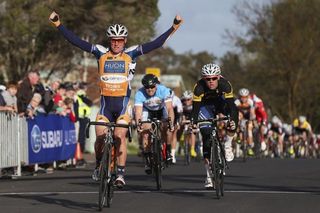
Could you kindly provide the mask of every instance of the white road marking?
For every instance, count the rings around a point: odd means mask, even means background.
[[[115,191],[115,193],[120,194],[141,193],[173,193],[171,194],[178,193],[215,193],[215,191],[211,190],[163,190],[159,191],[141,190],[133,190],[128,191],[122,190],[124,191]],[[315,194],[318,192],[304,191],[270,191],[262,190],[264,191],[254,190],[225,190],[225,193],[239,193],[260,194]],[[55,195],[74,194],[95,194],[99,193],[95,191],[77,192],[70,192],[59,191],[55,192],[4,192],[0,193],[0,196],[13,195]]]

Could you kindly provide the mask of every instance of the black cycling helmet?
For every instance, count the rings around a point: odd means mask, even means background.
[[[142,79],[142,83],[144,87],[147,87],[154,86],[159,83],[160,83],[157,77],[158,76],[156,76],[153,74],[146,74]]]

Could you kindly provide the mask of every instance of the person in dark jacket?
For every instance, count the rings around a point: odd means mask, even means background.
[[[17,97],[17,103],[18,113],[24,115],[31,100],[36,89],[36,85],[37,85],[40,79],[40,76],[38,71],[32,70],[33,71],[29,71],[26,76],[21,83],[18,88]]]

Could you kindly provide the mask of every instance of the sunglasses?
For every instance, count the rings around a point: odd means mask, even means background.
[[[155,88],[155,85],[150,85],[152,86],[144,86],[145,89],[151,89]]]
[[[205,78],[206,81],[211,82],[209,81],[214,81],[218,79],[218,77],[214,77],[210,78]]]
[[[184,99],[183,102],[184,102],[192,100],[193,99]]]

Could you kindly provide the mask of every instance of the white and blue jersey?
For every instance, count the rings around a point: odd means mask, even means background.
[[[165,103],[167,102],[171,102],[172,100],[170,89],[161,84],[158,84],[156,90],[155,94],[151,97],[147,94],[144,88],[140,88],[135,95],[135,106],[143,106],[143,108],[152,111],[157,111],[162,109],[165,107]]]

